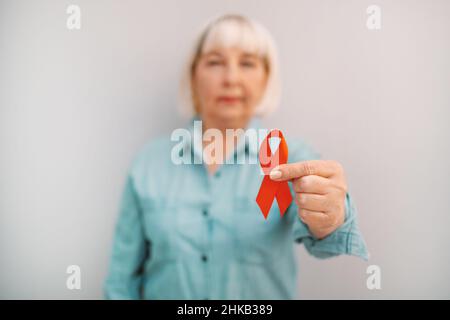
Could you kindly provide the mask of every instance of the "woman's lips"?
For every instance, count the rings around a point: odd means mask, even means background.
[[[221,102],[228,104],[234,104],[242,101],[242,98],[240,97],[222,96],[218,98],[218,101]]]

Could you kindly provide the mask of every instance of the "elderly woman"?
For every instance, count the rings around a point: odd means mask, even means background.
[[[266,219],[255,201],[263,179],[259,163],[238,164],[226,160],[241,156],[256,157],[259,149],[239,135],[236,147],[215,150],[213,161],[197,161],[179,164],[173,157],[174,142],[169,137],[149,142],[136,156],[127,175],[114,241],[109,273],[105,285],[106,298],[115,299],[292,299],[296,297],[296,265],[293,248],[294,243],[302,243],[310,254],[319,258],[326,258],[343,254],[355,255],[367,259],[366,246],[355,221],[355,210],[348,194],[343,167],[337,161],[321,160],[303,141],[286,139],[289,150],[288,164],[281,164],[270,172],[270,179],[277,181],[288,181],[289,189],[294,199],[282,216],[275,200]],[[182,87],[184,100],[195,114],[193,120],[201,120],[202,131],[213,128],[222,132],[225,140],[227,129],[248,129],[259,128],[258,116],[266,115],[276,106],[279,95],[276,52],[271,36],[259,23],[241,16],[225,15],[211,22],[201,34],[190,59]],[[184,141],[179,154],[201,160],[208,142],[203,139],[201,144]],[[193,122],[188,129],[193,133]]]

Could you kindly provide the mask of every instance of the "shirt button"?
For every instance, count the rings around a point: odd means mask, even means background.
[[[209,259],[208,258],[204,253],[201,258],[203,262],[205,262]]]
[[[207,209],[203,209],[202,214],[203,212],[203,216],[206,216],[204,217],[208,216],[208,210]]]
[[[221,172],[219,171],[215,171],[217,172],[213,175],[217,178],[219,178],[221,176]]]

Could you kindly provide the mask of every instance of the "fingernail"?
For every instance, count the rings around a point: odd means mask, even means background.
[[[276,168],[274,169],[270,172],[270,178],[273,179],[277,179],[281,178],[282,174],[283,173],[279,170],[277,170]]]

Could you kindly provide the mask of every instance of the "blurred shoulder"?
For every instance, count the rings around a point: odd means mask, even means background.
[[[171,141],[169,136],[159,136],[149,140],[140,147],[132,159],[130,169],[130,173],[139,174],[152,168],[157,169],[161,169],[170,159],[171,150],[173,146],[173,142]]]

